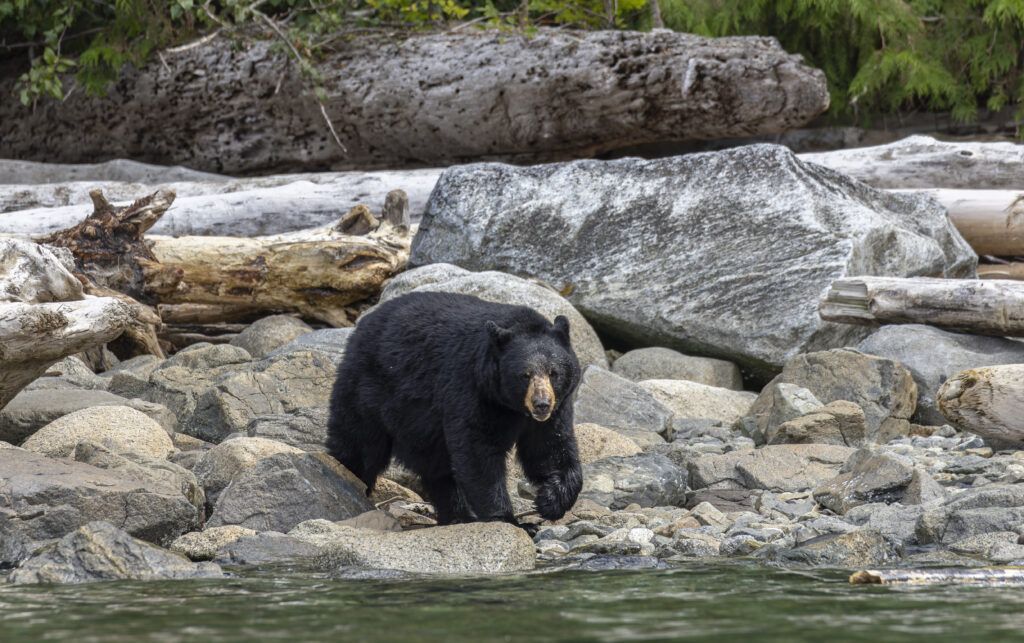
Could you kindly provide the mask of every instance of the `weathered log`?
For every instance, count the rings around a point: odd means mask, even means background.
[[[1024,263],[1018,262],[1013,262],[1004,264],[979,264],[977,272],[980,278],[989,279],[1000,279],[1019,280],[1024,281]]]
[[[99,188],[111,202],[126,202],[160,188],[175,192],[178,197],[165,215],[151,228],[151,233],[178,236],[251,236],[283,233],[335,222],[342,213],[358,204],[365,204],[375,211],[382,211],[389,191],[399,188],[407,193],[412,220],[418,220],[442,169],[437,169],[394,171],[296,174],[220,181],[172,182],[160,185],[128,182],[80,182],[37,185],[0,185],[0,233],[27,235],[47,234],[79,224],[91,210],[89,191]]]
[[[928,189],[912,191],[919,193],[923,192],[933,197],[946,208],[953,224],[978,255],[1009,256],[1024,254],[1024,191],[1006,190],[962,190]]]
[[[782,49],[775,39],[763,37],[706,38],[670,32],[540,30],[530,35],[468,30],[406,36],[370,35],[344,41],[315,63],[325,97],[325,112],[345,149],[337,144],[301,72],[273,40],[241,44],[218,38],[183,51],[168,52],[139,70],[127,68],[105,98],[81,92],[28,109],[11,100],[0,103],[0,157],[78,162],[120,157],[187,166],[218,173],[413,166],[487,159],[533,162],[593,154],[646,142],[743,136],[784,131],[806,122],[829,107],[825,75]],[[0,83],[0,95],[11,95],[15,75]],[[245,123],[225,136],[225,123]]]
[[[878,188],[958,188],[975,190],[986,189],[1024,189],[1024,146],[1007,142],[953,142],[939,141],[929,136],[912,136],[886,145],[801,154],[800,159],[828,167]]]
[[[964,370],[949,379],[940,387],[937,397],[939,409],[952,424],[963,430],[973,432],[985,438],[999,441],[1018,443],[1024,442],[1024,364],[1012,364]]]
[[[361,303],[377,294],[386,281],[406,267],[411,237],[387,222],[379,223],[376,229],[362,236],[344,234],[330,227],[277,236],[250,238],[222,237],[150,237],[154,253],[162,268],[181,271],[182,278],[176,290],[161,295],[161,303],[212,306],[217,315],[213,317],[194,316],[191,321],[203,323],[226,320],[233,312],[244,315],[256,309],[266,312],[292,312],[336,326],[350,326],[362,308]],[[193,315],[201,309],[191,308]]]
[[[227,181],[231,177],[202,172],[178,166],[152,165],[126,159],[117,159],[101,163],[67,164],[0,159],[0,185],[9,184],[23,184],[28,185],[79,182],[93,183],[106,182],[166,183],[176,181],[199,181],[208,182]]]
[[[1024,585],[1024,567],[990,567],[988,568],[944,568],[867,570],[856,572],[849,577],[850,584],[915,585],[949,584],[986,585]]]
[[[986,280],[874,277],[862,276],[835,280],[819,307],[820,318],[827,321],[864,325],[916,323],[986,335],[1009,336],[1024,336],[1024,283],[1006,280]]]
[[[63,260],[53,251],[33,243],[15,240],[0,240],[0,409],[25,386],[40,375],[52,364],[62,358],[103,344],[119,336],[135,320],[131,309],[118,299],[84,296],[81,284],[68,269],[70,258]]]

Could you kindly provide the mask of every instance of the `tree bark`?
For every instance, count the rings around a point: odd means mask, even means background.
[[[986,189],[1021,189],[1024,175],[1024,146],[1007,142],[945,142],[926,136],[911,136],[895,142],[879,146],[801,154],[800,159],[828,167],[878,188],[894,189],[907,188],[955,188],[975,190]]]
[[[1024,337],[1024,283],[1002,280],[983,280],[870,277],[836,279],[818,308],[822,320],[862,325],[916,323],[969,332],[973,334]]]
[[[939,409],[948,420],[960,429],[976,433],[987,439],[1017,443],[1024,442],[1024,363],[971,369],[960,372],[945,382],[939,390],[937,397]]]
[[[91,212],[89,192],[97,188],[112,202],[125,202],[161,188],[177,193],[175,203],[153,226],[150,233],[177,236],[252,236],[278,234],[332,223],[347,209],[363,203],[375,211],[381,210],[390,191],[401,188],[407,195],[412,221],[418,221],[442,168],[394,171],[297,174],[217,181],[183,181],[163,183],[107,182],[77,182],[36,185],[0,185],[0,233],[30,236],[51,233],[77,225]]]
[[[322,81],[325,111],[345,149],[335,143],[319,105],[297,67],[273,40],[236,44],[223,37],[181,52],[167,52],[140,70],[126,69],[104,99],[76,92],[62,102],[48,101],[32,110],[12,101],[0,102],[0,157],[75,163],[122,157],[164,164],[179,164],[209,172],[228,173],[435,165],[489,159],[531,163],[590,155],[631,145],[657,141],[718,138],[780,132],[803,124],[829,107],[825,75],[782,49],[774,38],[744,37],[711,39],[670,32],[572,31],[544,28],[529,36],[491,31],[446,32],[397,38],[377,35],[337,41],[336,50],[314,63]],[[0,95],[10,95],[14,78],[0,83]]]

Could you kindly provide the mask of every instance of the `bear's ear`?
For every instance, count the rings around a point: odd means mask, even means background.
[[[513,337],[513,332],[500,326],[495,321],[487,321],[485,325],[492,343],[499,348],[503,347]]]
[[[569,321],[565,315],[558,315],[554,321],[554,329],[568,342],[570,337],[569,332]]]

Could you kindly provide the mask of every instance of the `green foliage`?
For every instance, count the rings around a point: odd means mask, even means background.
[[[1022,80],[1022,47],[1024,43],[1024,0],[661,0],[662,12],[667,27],[712,36],[759,34],[775,36],[787,50],[800,53],[827,74],[832,101],[832,114],[839,117],[914,109],[951,111],[956,118],[966,121],[975,118],[980,107],[996,110],[1014,105],[1019,117],[1024,116],[1024,84]]]

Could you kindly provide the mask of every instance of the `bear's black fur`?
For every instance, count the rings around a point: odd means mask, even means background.
[[[486,302],[473,296],[444,293],[411,293],[386,302],[360,320],[347,345],[332,393],[327,445],[330,453],[371,488],[392,457],[420,476],[442,524],[479,520],[516,522],[506,487],[506,455],[514,445],[527,478],[537,486],[536,505],[540,516],[558,520],[574,504],[583,483],[573,426],[572,396],[580,381],[580,367],[569,340],[568,320],[560,315],[553,325],[531,308]]]

